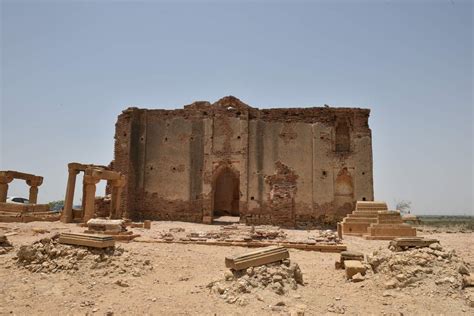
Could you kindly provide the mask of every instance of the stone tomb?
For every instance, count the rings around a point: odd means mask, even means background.
[[[372,159],[371,131],[369,127],[369,109],[323,107],[259,109],[249,105],[234,97],[228,95],[214,103],[199,101],[175,110],[129,108],[119,115],[116,126],[113,169],[127,176],[127,183],[123,189],[120,207],[124,216],[133,220],[167,220],[210,223],[219,218],[232,216],[242,223],[250,225],[273,225],[304,228],[323,225],[333,225],[354,209],[356,200],[373,200]]]
[[[90,234],[96,234],[107,235],[111,236],[114,240],[119,241],[129,241],[141,235],[137,234],[132,233],[134,232],[126,229],[127,224],[125,220],[119,219],[112,219],[94,218],[87,221],[87,228],[83,233]]]
[[[377,222],[370,224],[367,230],[367,234],[362,235],[366,239],[391,240],[398,237],[412,237],[416,236],[416,229],[412,227],[408,224],[403,223],[402,219],[400,215],[399,211],[379,211],[377,215]]]
[[[367,230],[370,225],[377,222],[378,211],[384,211],[388,210],[387,204],[385,202],[367,201],[357,201],[355,209],[353,212],[343,219],[342,224],[342,233],[346,235],[350,235],[361,236],[367,234]]]

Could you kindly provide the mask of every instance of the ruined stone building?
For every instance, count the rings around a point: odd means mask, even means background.
[[[368,123],[370,109],[321,107],[258,109],[245,104],[235,97],[225,97],[213,104],[206,102],[195,102],[181,109],[169,110],[129,108],[119,115],[116,125],[114,169],[126,175],[127,183],[123,189],[120,208],[123,215],[132,219],[175,220],[210,223],[214,217],[225,215],[240,216],[240,221],[250,224],[272,224],[290,227],[304,227],[326,223],[334,223],[352,210],[357,200],[373,200],[373,183],[371,133]]]

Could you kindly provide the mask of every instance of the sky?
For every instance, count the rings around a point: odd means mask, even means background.
[[[224,96],[233,95],[252,106],[260,108],[280,107],[341,106],[371,108],[370,125],[373,137],[374,181],[375,200],[384,200],[393,208],[397,200],[411,201],[414,214],[474,215],[473,44],[473,2],[454,0],[410,1],[72,1],[1,1],[0,170],[16,170],[45,176],[39,192],[39,202],[64,199],[68,162],[107,164],[113,159],[114,124],[121,111],[130,106],[146,108],[179,108],[196,100],[216,101]],[[17,179],[10,187],[9,195],[28,196],[28,186]]]

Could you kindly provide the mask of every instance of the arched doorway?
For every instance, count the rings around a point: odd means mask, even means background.
[[[216,177],[214,181],[213,196],[213,217],[226,216],[240,216],[239,207],[240,194],[239,185],[239,179],[238,174],[228,167],[225,167],[217,171]]]

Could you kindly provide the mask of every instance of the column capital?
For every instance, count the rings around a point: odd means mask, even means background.
[[[115,187],[124,187],[126,183],[125,178],[125,176],[121,175],[121,177],[119,179],[110,181],[111,185]]]
[[[30,179],[26,181],[27,185],[31,186],[32,187],[37,187],[41,185],[43,181],[42,177],[41,179]]]
[[[79,174],[80,170],[77,169],[69,166],[68,169],[69,174],[73,174],[75,175]]]
[[[83,180],[85,184],[94,184],[94,185],[100,182],[101,179],[90,175],[85,174],[87,175],[84,175],[84,176]]]
[[[10,176],[6,175],[0,175],[0,183],[3,184],[7,184],[13,181],[14,178]]]

